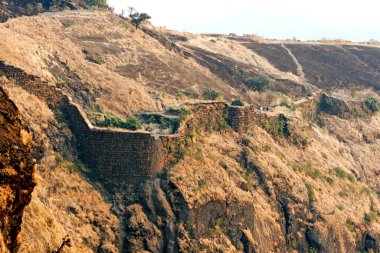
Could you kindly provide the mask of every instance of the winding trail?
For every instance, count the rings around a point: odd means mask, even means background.
[[[285,46],[285,44],[281,44],[282,47],[287,51],[289,55],[293,60],[297,68],[296,71],[298,76],[300,77],[302,84],[314,94],[318,92],[319,90],[316,86],[308,82],[306,78],[305,74],[301,65],[295,56],[288,47]]]

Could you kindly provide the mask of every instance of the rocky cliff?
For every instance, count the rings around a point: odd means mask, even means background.
[[[19,246],[21,239],[19,235],[21,228],[23,217],[25,207],[31,202],[31,195],[36,184],[35,176],[37,165],[31,155],[31,135],[28,129],[21,121],[20,114],[16,106],[9,98],[0,86],[0,174],[0,178],[1,182],[0,187],[0,211],[1,215],[0,236],[0,246],[1,252],[16,252]]]

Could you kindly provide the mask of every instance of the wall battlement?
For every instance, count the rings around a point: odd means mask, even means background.
[[[77,145],[81,160],[91,168],[95,170],[97,175],[104,181],[106,186],[115,187],[119,189],[126,189],[136,187],[148,179],[155,176],[164,170],[164,168],[175,161],[181,146],[185,139],[192,136],[195,131],[219,131],[229,127],[236,131],[246,130],[247,121],[252,118],[247,116],[252,112],[253,107],[231,107],[225,102],[211,102],[185,105],[192,111],[192,115],[183,120],[176,134],[164,135],[152,134],[148,132],[140,132],[118,129],[111,129],[96,127],[92,125],[83,111],[80,106],[72,102],[69,98],[65,98],[63,103],[65,112],[69,121],[69,125],[77,139]],[[240,119],[241,115],[245,115],[244,119]]]

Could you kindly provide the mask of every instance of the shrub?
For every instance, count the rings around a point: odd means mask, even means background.
[[[119,118],[111,116],[105,116],[105,118],[103,121],[97,122],[97,125],[104,127],[112,127],[123,128],[135,131],[141,128],[141,124],[139,120],[133,117],[131,117],[125,120],[125,121]]]
[[[125,121],[124,126],[121,127],[126,128],[130,130],[137,130],[141,128],[141,124],[140,122],[137,118],[131,117],[129,118]]]
[[[334,183],[334,179],[328,176],[323,176],[323,178],[329,185],[333,185]]]
[[[308,251],[310,253],[317,253],[320,251],[318,249],[311,247],[310,247]]]
[[[312,178],[313,179],[317,179],[322,177],[322,175],[321,171],[317,169],[312,167],[310,164],[311,163],[299,164],[297,163],[293,165],[293,169],[296,171],[300,172],[304,172],[306,175],[307,176]]]
[[[379,111],[380,109],[380,105],[376,98],[374,97],[368,97],[365,102],[365,105],[370,111],[375,112]]]
[[[262,91],[266,89],[269,86],[271,82],[269,77],[264,75],[256,75],[258,76],[248,78],[245,82],[245,83],[248,87],[253,89],[257,91]]]
[[[305,184],[307,191],[310,203],[311,202],[312,202],[316,201],[316,196],[314,188],[309,183],[305,183]]]
[[[335,167],[334,169],[333,167],[334,174],[338,177],[344,179],[346,178],[346,172],[340,167]]]
[[[168,111],[168,112],[176,115],[179,116],[180,120],[186,119],[185,118],[185,117],[192,114],[192,111],[185,108],[170,108]]]
[[[180,92],[177,93],[176,96],[181,99],[183,99],[187,97],[186,94],[180,91]]]
[[[232,101],[231,105],[236,106],[244,106],[244,102],[240,99],[236,99]]]
[[[204,90],[203,95],[204,99],[209,100],[216,100],[220,98],[221,96],[220,92],[216,90],[208,88]]]
[[[367,223],[371,223],[377,220],[378,218],[378,216],[376,212],[372,211],[369,211],[371,212],[365,214],[364,219]]]
[[[342,179],[346,179],[352,182],[354,182],[356,180],[355,176],[350,173],[348,173],[342,169],[342,168],[338,166],[338,167],[333,168],[332,171],[336,176]]]
[[[286,116],[284,114],[280,114],[277,119],[276,121],[268,121],[264,127],[265,129],[275,136],[280,136],[288,138],[290,137],[290,132]]]

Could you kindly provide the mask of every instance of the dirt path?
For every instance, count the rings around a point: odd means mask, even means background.
[[[293,60],[297,68],[297,75],[300,77],[302,84],[314,94],[318,92],[319,90],[317,87],[307,81],[305,74],[301,65],[295,56],[288,47],[285,46],[285,44],[281,44],[282,47],[287,51],[289,55]]]

